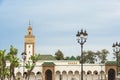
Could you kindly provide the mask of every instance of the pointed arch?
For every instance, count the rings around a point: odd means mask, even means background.
[[[100,79],[105,79],[105,73],[102,69],[102,71],[100,71]]]
[[[108,70],[108,80],[115,80],[115,70],[111,68],[111,69]]]
[[[52,77],[52,72],[49,68],[47,71],[46,69],[45,76],[45,80],[52,80],[53,75]]]
[[[62,80],[67,80],[67,73],[68,72],[64,71],[62,73]]]
[[[16,75],[16,79],[19,79],[17,78],[22,79],[22,73],[21,72],[17,72]]]
[[[37,72],[36,75],[36,79],[38,80],[42,80],[42,76],[41,72]]]
[[[69,71],[68,74],[68,80],[72,80],[73,76],[73,71]]]
[[[92,80],[92,73],[89,69],[89,71],[87,71],[87,80]]]
[[[75,71],[74,75],[74,79],[77,80],[81,79],[80,78],[79,71]]]
[[[97,72],[96,69],[93,73],[93,80],[98,80],[99,78],[98,70]]]
[[[56,76],[55,77],[56,79],[54,80],[60,80],[61,79],[61,75],[60,71],[56,71]]]
[[[36,73],[32,72],[30,74],[30,80],[35,80],[35,74]]]

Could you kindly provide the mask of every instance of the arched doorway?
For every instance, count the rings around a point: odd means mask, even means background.
[[[108,72],[108,80],[115,80],[115,70],[114,69],[110,69]]]
[[[45,80],[52,80],[52,71],[48,69],[47,71],[46,69],[45,76]]]

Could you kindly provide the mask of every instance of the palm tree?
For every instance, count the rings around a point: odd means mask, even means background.
[[[10,76],[10,70],[8,66],[7,68],[6,66],[5,71],[4,73],[8,80],[9,80]]]
[[[11,80],[12,76],[13,78],[13,80],[15,80],[14,68],[19,66],[19,60],[18,62],[19,58],[17,56],[17,52],[18,52],[16,48],[14,48],[11,44],[10,49],[10,51],[7,56],[8,61],[9,59],[10,65],[10,80]]]
[[[30,76],[30,74],[34,68],[36,64],[36,63],[39,59],[39,56],[41,55],[37,54],[39,55],[35,54],[37,55],[32,55],[30,59],[31,59],[32,62],[28,61],[27,62],[25,66],[27,70],[27,76],[28,80],[29,80]]]
[[[0,50],[0,76],[1,80],[4,80],[5,78],[5,74],[6,62],[6,53],[5,55],[6,50]]]

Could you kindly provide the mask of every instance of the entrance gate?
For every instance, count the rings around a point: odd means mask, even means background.
[[[114,69],[110,69],[108,72],[108,80],[115,80],[115,70]]]
[[[54,70],[55,72],[55,67],[54,66],[56,65],[52,62],[45,62],[42,64],[43,76],[43,80],[55,80],[55,73]]]
[[[45,80],[52,80],[52,71],[48,69],[45,73]]]

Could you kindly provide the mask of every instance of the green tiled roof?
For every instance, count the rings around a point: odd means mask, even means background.
[[[56,60],[55,57],[54,57],[51,55],[40,55],[39,59],[42,60]]]
[[[44,66],[53,66],[56,65],[52,62],[45,62],[41,65]]]
[[[116,61],[108,61],[104,64],[107,65],[116,65],[117,64]]]

